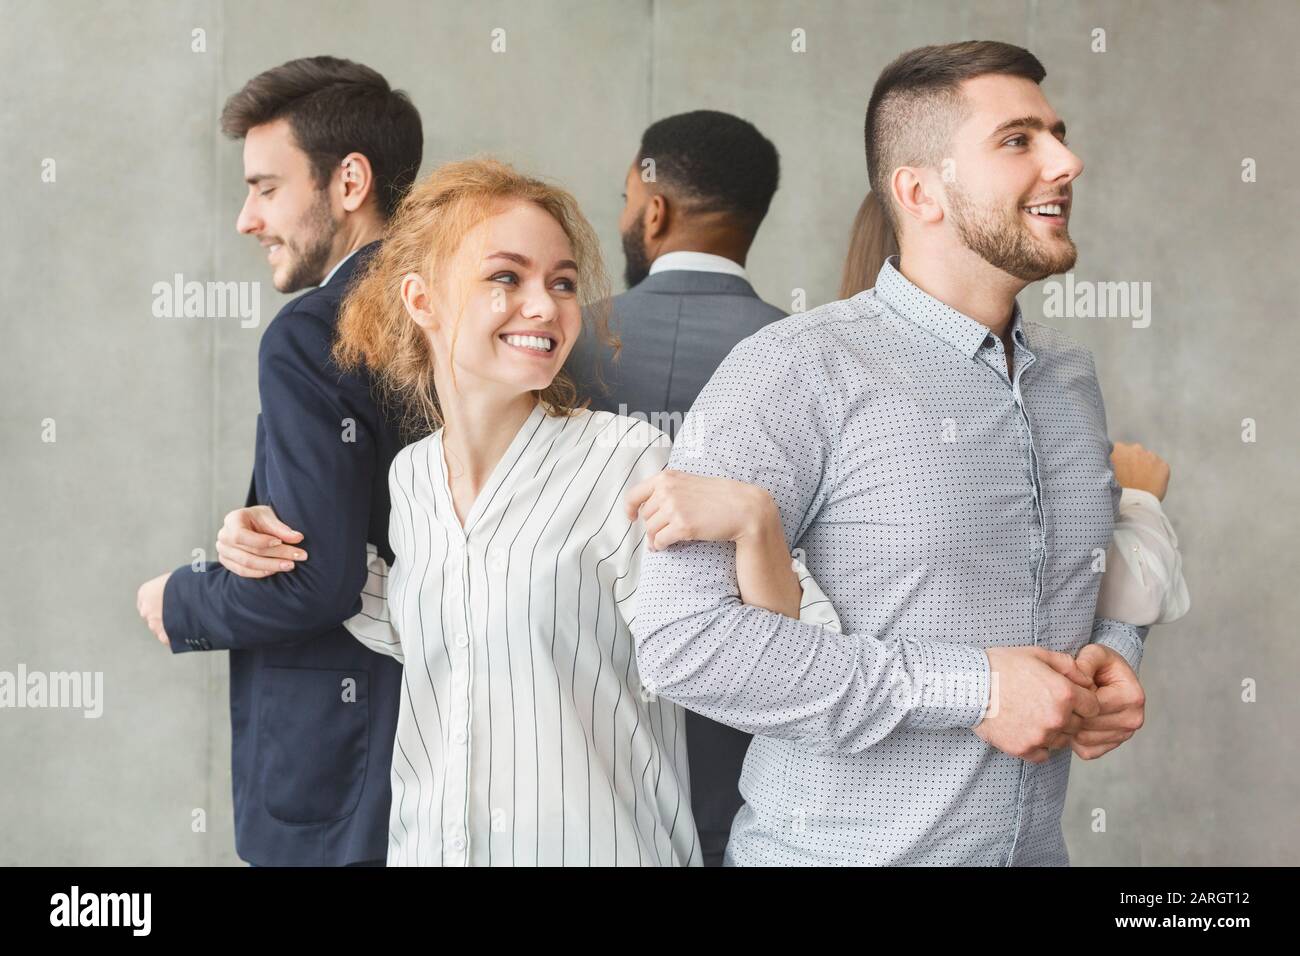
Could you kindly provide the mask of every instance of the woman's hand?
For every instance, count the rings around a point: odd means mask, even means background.
[[[260,505],[234,510],[226,515],[222,528],[218,534],[216,548],[220,562],[227,570],[242,577],[263,578],[279,572],[293,570],[297,561],[306,561],[307,553],[295,544],[303,539],[302,533],[290,528],[282,522],[269,506]]]
[[[625,497],[625,512],[630,521],[640,516],[645,521],[647,546],[652,551],[664,549],[679,541],[705,540],[738,542],[773,529],[780,530],[779,514],[774,501],[766,489],[730,479],[703,477],[670,469],[666,469],[632,488]]]
[[[1170,476],[1170,466],[1157,454],[1136,443],[1115,442],[1113,447],[1111,461],[1117,483],[1122,487],[1143,490],[1152,494],[1162,501],[1167,491]]]

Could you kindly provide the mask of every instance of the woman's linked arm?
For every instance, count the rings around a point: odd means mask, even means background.
[[[629,518],[639,516],[645,523],[647,549],[659,551],[679,541],[710,540],[735,542],[737,587],[742,603],[840,630],[839,620],[829,600],[803,565],[791,557],[775,502],[765,488],[729,479],[698,476],[668,468],[634,487],[625,500]]]
[[[1176,533],[1160,506],[1169,483],[1170,468],[1161,457],[1137,444],[1115,443],[1111,458],[1116,481],[1122,488],[1119,512],[1108,553],[1097,606],[1097,616],[1139,625],[1168,623],[1182,617],[1189,608],[1188,592],[1182,574],[1182,561]]]
[[[373,651],[392,657],[404,663],[400,638],[392,623],[386,596],[389,568],[373,544],[367,543],[367,579],[362,592],[362,610],[344,622],[344,626],[355,638]]]

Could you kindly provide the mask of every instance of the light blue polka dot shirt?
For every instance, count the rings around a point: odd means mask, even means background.
[[[999,752],[973,733],[989,701],[990,670],[984,647],[1034,645],[1074,655],[1090,641],[1107,645],[1139,667],[1146,630],[1093,616],[1120,493],[1111,470],[1103,402],[1090,352],[1049,327],[1012,315],[1013,376],[1008,378],[1003,343],[982,325],[921,291],[896,269],[896,258],[885,265],[873,290],[776,322],[738,344],[699,396],[674,446],[668,467],[764,485],[778,504],[787,539],[835,606],[842,633],[740,603],[732,543],[691,541],[645,556],[634,634],[645,686],[699,713],[757,735],[747,755],[740,787],[746,802],[733,822],[727,864],[1067,865],[1061,822],[1072,752],[1067,747],[1036,765]]]

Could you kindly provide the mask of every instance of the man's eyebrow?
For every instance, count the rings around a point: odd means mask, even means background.
[[[257,173],[245,176],[245,182],[250,185],[256,185],[265,181],[277,181],[281,178],[273,174]]]
[[[532,265],[532,260],[525,255],[503,250],[494,252],[486,256],[484,260],[499,258],[514,262],[526,268]],[[554,270],[569,269],[577,270],[577,263],[570,259],[565,259],[556,263]]]
[[[1040,117],[1031,115],[1016,118],[1003,122],[990,134],[989,139],[995,139],[1014,130],[1032,130],[1037,131],[1048,130],[1057,136],[1063,138],[1066,133],[1066,124],[1059,119],[1049,127]]]

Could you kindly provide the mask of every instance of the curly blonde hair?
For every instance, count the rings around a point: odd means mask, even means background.
[[[597,236],[569,191],[517,172],[511,165],[485,156],[445,164],[411,187],[389,223],[379,250],[366,263],[343,303],[333,358],[343,370],[367,369],[373,377],[381,406],[396,412],[405,438],[410,440],[438,429],[443,423],[433,359],[424,331],[407,314],[401,296],[401,282],[406,273],[418,273],[429,283],[452,258],[471,229],[515,202],[532,202],[555,218],[569,239],[578,268],[578,288],[585,330],[617,353],[620,344],[609,332],[609,289]],[[577,386],[567,371],[561,370],[547,388],[534,392],[549,415],[567,415],[589,403],[585,398],[579,406]]]

